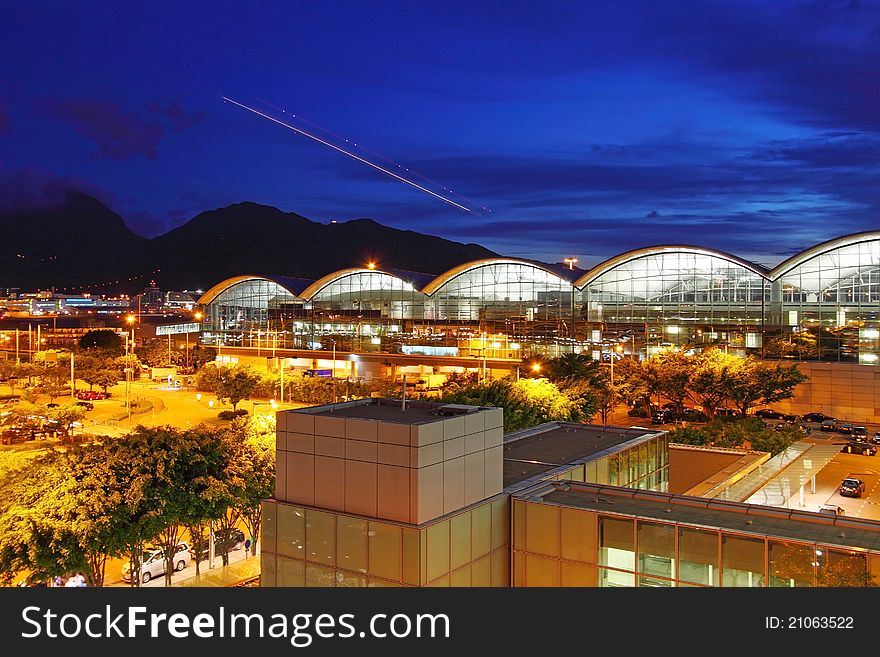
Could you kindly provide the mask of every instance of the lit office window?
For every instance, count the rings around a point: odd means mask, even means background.
[[[719,534],[715,532],[679,527],[678,560],[678,579],[683,582],[712,586],[718,586],[719,582],[718,551]]]
[[[765,585],[764,576],[765,546],[763,540],[730,535],[722,535],[722,585],[726,587],[761,587]]]

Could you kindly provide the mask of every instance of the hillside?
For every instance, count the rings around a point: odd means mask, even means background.
[[[84,285],[96,292],[139,291],[152,276],[162,289],[204,289],[225,278],[242,273],[279,274],[313,279],[337,269],[356,266],[372,260],[383,266],[436,274],[465,261],[494,256],[493,252],[473,243],[467,245],[424,234],[387,227],[367,218],[332,224],[321,224],[273,207],[247,202],[201,213],[183,225],[149,241],[130,231],[120,216],[91,197],[71,193],[65,203],[55,208],[27,212],[0,214],[0,229],[5,237],[0,243],[0,287],[18,287],[25,290],[54,286],[58,288]],[[94,283],[110,283],[101,288]]]

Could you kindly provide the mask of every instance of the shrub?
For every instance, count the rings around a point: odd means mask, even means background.
[[[232,410],[224,410],[218,413],[218,419],[230,421],[236,418],[248,415],[248,411],[244,409],[238,409],[234,411]]]

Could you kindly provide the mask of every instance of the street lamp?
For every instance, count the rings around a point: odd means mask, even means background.
[[[611,373],[610,380],[612,387],[614,384],[614,364],[616,357],[616,353],[621,355],[624,349],[623,345],[617,344],[613,349],[611,353]]]
[[[573,270],[573,267],[574,263],[578,262],[578,259],[574,257],[567,257],[562,261],[567,264],[570,270]]]

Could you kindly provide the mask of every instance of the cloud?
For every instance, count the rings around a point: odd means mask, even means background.
[[[116,199],[113,193],[76,177],[62,176],[43,170],[32,168],[11,171],[0,166],[0,212],[17,212],[57,206],[65,201],[68,193],[75,192],[93,196],[109,207],[116,205]]]
[[[49,101],[45,103],[46,110],[51,117],[70,124],[78,133],[96,144],[97,150],[94,157],[116,160],[124,160],[137,157],[156,159],[158,155],[158,146],[169,130],[182,130],[202,120],[204,114],[200,112],[188,114],[175,102],[163,107],[158,101],[146,103],[142,110],[126,109],[114,101],[94,98],[80,98]]]

